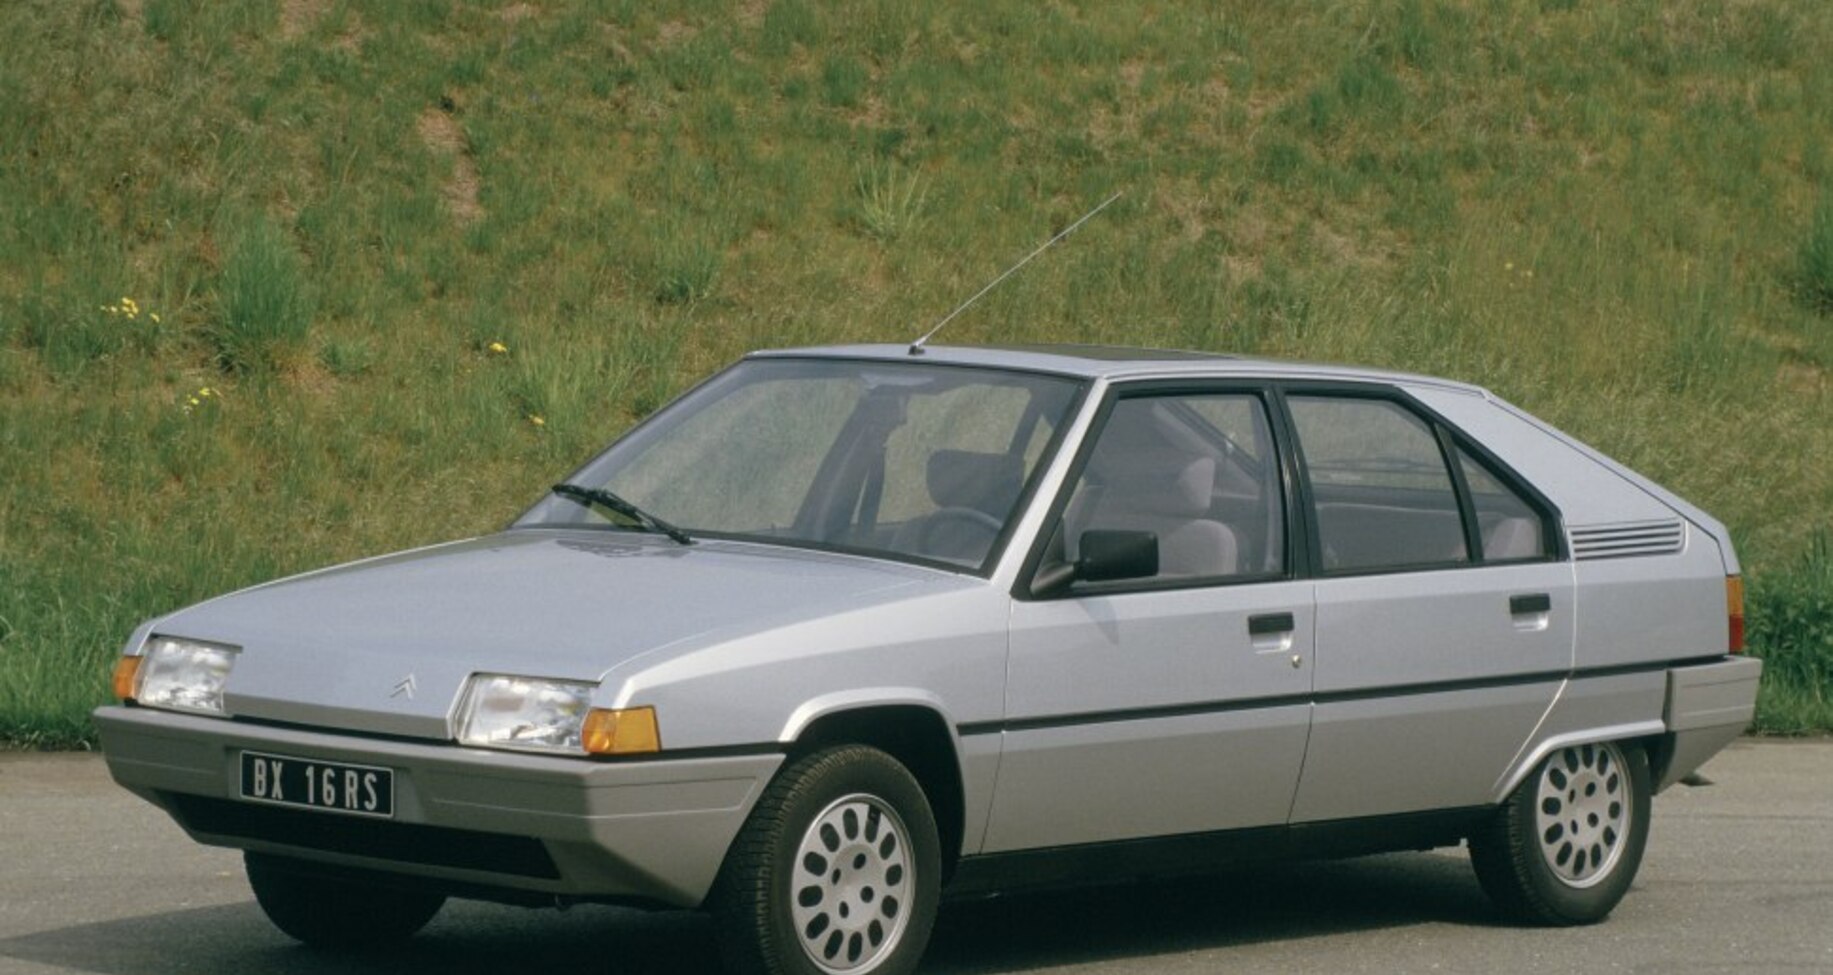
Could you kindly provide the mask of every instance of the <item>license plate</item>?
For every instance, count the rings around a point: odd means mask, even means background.
[[[394,794],[393,769],[247,751],[240,752],[240,794],[244,800],[379,818],[393,818]]]

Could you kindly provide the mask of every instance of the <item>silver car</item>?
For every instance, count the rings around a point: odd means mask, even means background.
[[[729,966],[745,972],[907,972],[918,964],[941,896],[1207,869],[1249,856],[1332,856],[1467,843],[1480,882],[1505,913],[1535,923],[1601,920],[1629,888],[1648,839],[1651,798],[1725,746],[1751,719],[1761,663],[1743,655],[1740,572],[1726,529],[1698,508],[1480,389],[1434,378],[1201,354],[1080,347],[968,348],[863,346],[756,353],[704,382],[592,459],[502,532],[272,581],[146,622],[130,637],[115,675],[120,704],[94,714],[115,780],[164,809],[197,841],[243,849],[255,897],[280,929],[310,945],[363,946],[411,935],[452,895],[540,906],[590,901],[711,910]]]

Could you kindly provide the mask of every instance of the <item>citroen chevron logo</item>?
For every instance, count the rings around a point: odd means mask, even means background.
[[[392,691],[389,695],[391,699],[405,695],[408,700],[413,700],[416,687],[415,675],[411,672],[395,684]]]

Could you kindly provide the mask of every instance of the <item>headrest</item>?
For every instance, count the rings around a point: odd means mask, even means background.
[[[938,450],[930,456],[927,466],[927,487],[932,500],[940,507],[958,507],[974,509],[1000,519],[1007,515],[1018,498],[1022,485],[1022,460],[1006,454],[983,453],[957,450]]]
[[[1542,554],[1542,540],[1537,522],[1529,518],[1509,517],[1501,520],[1488,532],[1484,542],[1483,556],[1485,560],[1500,560],[1535,557]]]
[[[1197,518],[1208,514],[1213,498],[1216,462],[1212,457],[1191,458],[1162,453],[1135,455],[1131,465],[1109,490],[1116,493],[1116,502],[1135,512],[1177,518]]]

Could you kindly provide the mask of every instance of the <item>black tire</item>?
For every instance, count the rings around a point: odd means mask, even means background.
[[[882,751],[858,744],[824,749],[791,761],[771,782],[733,844],[710,899],[724,960],[732,971],[749,975],[903,975],[915,970],[933,927],[940,886],[940,848],[933,812],[919,783],[904,766]]]
[[[1563,926],[1593,923],[1606,917],[1629,889],[1641,863],[1649,826],[1651,775],[1644,750],[1629,744],[1603,743],[1559,748],[1536,767],[1499,810],[1491,822],[1470,838],[1471,859],[1482,888],[1507,915],[1530,923]]]
[[[358,949],[379,947],[407,939],[424,927],[441,908],[446,898],[440,894],[365,884],[315,874],[310,867],[279,857],[250,852],[245,854],[245,870],[260,907],[276,928],[308,946],[332,949]]]

